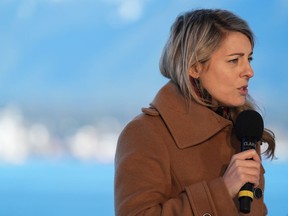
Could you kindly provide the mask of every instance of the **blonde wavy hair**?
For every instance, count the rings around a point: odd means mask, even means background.
[[[203,64],[209,60],[212,54],[221,44],[229,32],[239,32],[247,36],[250,41],[253,50],[254,47],[254,35],[246,21],[227,10],[211,9],[200,9],[187,12],[177,17],[170,31],[170,36],[163,50],[161,59],[160,60],[160,70],[162,75],[170,79],[177,85],[184,96],[188,99],[192,99],[205,106],[214,107],[211,97],[203,97],[203,94],[198,93],[206,90],[202,87],[200,82],[189,76],[189,69],[196,65]],[[268,147],[264,153],[269,158],[274,158],[275,146],[275,134],[270,130],[265,127],[261,142],[268,143]],[[255,110],[259,109],[256,105],[252,98],[248,96],[244,105],[243,106],[230,108],[231,117],[234,122],[240,111],[251,109]],[[193,83],[198,84],[196,89]]]

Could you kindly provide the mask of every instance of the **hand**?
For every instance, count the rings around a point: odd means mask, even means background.
[[[251,149],[234,155],[233,156],[228,167],[223,176],[224,182],[232,198],[236,196],[243,185],[248,182],[252,183],[256,187],[259,185],[261,161],[259,156],[255,150]]]

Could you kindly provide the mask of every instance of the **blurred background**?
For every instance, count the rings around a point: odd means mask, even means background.
[[[262,160],[266,171],[266,188],[265,199],[271,216],[288,216],[287,200],[288,186],[288,148],[287,144],[288,130],[287,99],[288,63],[287,44],[288,32],[288,0],[263,1],[249,0],[234,1],[228,0],[209,1],[197,0],[28,0],[0,0],[0,215],[6,216],[63,215],[106,215],[114,215],[113,196],[113,162],[117,138],[126,123],[139,113],[142,107],[147,107],[156,93],[167,80],[160,75],[158,64],[162,49],[167,39],[170,27],[177,15],[187,10],[199,8],[219,8],[231,10],[248,21],[256,36],[253,65],[255,75],[250,84],[250,92],[263,111],[265,126],[273,130],[277,137],[276,161]]]

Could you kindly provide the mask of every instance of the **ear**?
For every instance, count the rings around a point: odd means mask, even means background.
[[[188,72],[191,77],[195,79],[198,79],[200,77],[200,73],[201,69],[199,64],[196,64],[194,65],[190,68]]]

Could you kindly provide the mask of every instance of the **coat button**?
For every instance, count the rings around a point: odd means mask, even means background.
[[[260,199],[263,195],[263,193],[261,189],[259,188],[254,188],[254,189],[253,193],[255,198],[258,199]]]
[[[209,213],[205,213],[205,214],[202,215],[204,216],[213,216]]]

